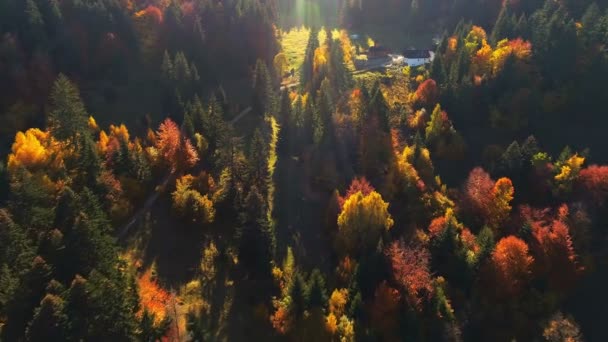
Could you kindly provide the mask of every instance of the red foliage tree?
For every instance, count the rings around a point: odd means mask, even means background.
[[[608,166],[592,165],[580,171],[578,179],[578,186],[584,194],[588,194],[593,201],[601,205],[608,199]]]
[[[365,177],[355,177],[352,181],[344,197],[340,197],[339,200],[340,208],[342,208],[345,201],[351,196],[357,193],[357,192],[361,192],[364,196],[368,195],[376,189],[367,181]]]
[[[539,210],[530,208],[526,206],[522,207],[521,212],[525,222],[531,229],[534,240],[532,247],[535,257],[535,269],[538,274],[547,276],[551,287],[558,290],[564,291],[571,287],[578,273],[581,269],[578,265],[577,260],[570,233],[566,220],[569,213],[566,205],[562,205],[552,217],[550,209]]]
[[[421,309],[423,299],[432,294],[432,283],[431,274],[429,268],[429,261],[430,255],[427,249],[421,246],[411,245],[407,247],[403,241],[399,241],[391,244],[386,253],[390,260],[392,267],[394,277],[397,283],[406,291],[408,300],[412,306]]]
[[[477,167],[471,171],[465,185],[465,190],[466,204],[473,213],[485,218],[489,217],[492,200],[492,195],[494,187],[494,183],[489,174],[479,167]]]
[[[434,105],[437,101],[439,93],[436,82],[432,79],[427,79],[419,85],[415,93],[416,97],[423,105],[430,106]]]
[[[513,199],[514,194],[514,190],[511,179],[504,177],[495,182],[490,178],[489,174],[479,167],[471,171],[465,185],[465,196],[464,207],[477,217],[482,218],[485,223],[489,224],[492,228],[496,229],[508,218],[511,211],[511,207],[510,203]]]
[[[163,20],[163,14],[161,10],[157,7],[152,5],[150,5],[144,9],[136,13],[136,17],[145,17],[151,19],[154,23],[158,25],[162,24]]]
[[[492,264],[496,277],[497,285],[507,293],[513,295],[519,293],[530,277],[532,264],[534,260],[529,254],[529,249],[527,244],[522,240],[514,236],[509,236],[500,240],[496,246],[491,258]]]

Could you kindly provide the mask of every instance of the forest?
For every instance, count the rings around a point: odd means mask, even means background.
[[[602,325],[608,311],[608,243],[608,153],[604,131],[608,124],[603,101],[608,93],[608,5],[604,0],[0,0],[0,341],[340,341],[538,341],[561,342],[608,341],[608,331]],[[433,50],[423,65],[372,64],[382,47],[399,54],[405,49]]]

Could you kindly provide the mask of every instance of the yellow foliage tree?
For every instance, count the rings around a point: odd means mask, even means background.
[[[215,214],[215,209],[212,202],[207,195],[203,195],[192,187],[196,179],[191,175],[184,175],[176,181],[176,190],[172,193],[173,205],[174,209],[182,216],[187,217],[191,217],[194,221],[199,220],[203,222],[213,222]]]
[[[476,52],[472,59],[472,70],[474,75],[482,76],[490,74],[491,69],[491,65],[490,61],[492,54],[492,49],[485,39],[481,42],[481,48]]]
[[[487,38],[486,33],[484,29],[478,26],[473,26],[471,30],[468,34],[465,39],[465,46],[468,52],[471,54],[476,51],[479,47]]]
[[[369,248],[375,248],[378,241],[383,231],[390,229],[394,223],[388,211],[388,203],[384,201],[379,193],[373,191],[368,195],[364,196],[361,192],[357,192],[346,199],[341,213],[338,218],[338,223],[339,231],[337,239],[339,245],[346,254],[351,253],[356,253]]]
[[[332,293],[329,299],[329,303],[328,304],[330,313],[331,313],[338,317],[343,316],[348,299],[348,289],[342,288],[344,289],[335,289]]]
[[[279,52],[274,58],[273,60],[273,64],[276,72],[276,75],[280,78],[282,78],[285,72],[288,71],[289,63],[289,62],[284,52]]]
[[[325,66],[328,63],[329,59],[329,50],[327,45],[323,44],[315,50],[313,60],[313,70],[315,74],[319,72],[321,68]]]
[[[514,188],[510,178],[503,177],[496,182],[492,191],[493,200],[491,201],[489,222],[492,227],[498,228],[508,217],[512,208],[510,204],[514,197]]]
[[[344,58],[344,63],[347,67],[351,68],[354,68],[354,64],[353,60],[354,60],[353,46],[347,31],[345,30],[341,30],[339,34],[339,38],[343,52]]]
[[[63,158],[70,149],[65,148],[51,136],[49,132],[41,130],[37,128],[31,128],[24,132],[17,133],[8,158],[8,168],[9,172],[14,173],[18,168],[23,167],[31,171],[36,171],[45,168],[58,169],[63,166]]]

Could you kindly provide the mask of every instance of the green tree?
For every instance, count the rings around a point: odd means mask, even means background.
[[[251,184],[255,185],[261,192],[262,194],[266,193],[266,181],[268,173],[268,151],[267,144],[260,129],[256,127],[250,145],[249,156],[250,174]]]
[[[307,307],[308,300],[307,296],[308,288],[306,283],[302,275],[298,271],[293,275],[293,279],[291,282],[291,286],[289,290],[289,295],[291,299],[291,313],[295,316],[296,320],[300,318],[304,312]]]
[[[502,7],[500,12],[490,36],[490,40],[493,45],[496,45],[497,42],[505,38],[511,38],[515,30],[516,23],[512,20],[514,19],[509,5],[507,4]]]
[[[51,103],[51,109],[48,119],[48,125],[54,137],[60,140],[67,140],[76,141],[77,135],[83,135],[90,134],[87,125],[87,113],[80,96],[78,88],[64,75],[60,73],[52,88],[50,97]]]
[[[35,311],[33,319],[28,325],[26,332],[26,339],[30,341],[42,341],[46,340],[51,341],[64,341],[68,337],[67,332],[67,318],[63,311],[64,302],[62,298],[56,295],[48,294],[42,299],[39,307]]]
[[[261,60],[257,60],[255,68],[253,82],[253,103],[252,105],[254,113],[260,116],[268,114],[276,114],[276,96],[274,91],[273,80],[269,72],[267,65]]]
[[[326,289],[325,280],[319,269],[315,268],[310,275],[308,283],[308,306],[311,308],[319,307],[323,307],[327,302],[327,293]]]
[[[319,47],[318,34],[318,30],[313,27],[310,32],[305,53],[304,61],[301,67],[300,74],[300,84],[302,88],[306,88],[313,80],[314,74],[313,68],[314,60],[314,54],[315,50]]]

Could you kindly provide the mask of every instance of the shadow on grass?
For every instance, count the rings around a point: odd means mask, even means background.
[[[161,196],[150,210],[150,219],[147,225],[148,233],[147,243],[144,248],[143,261],[144,267],[148,267],[155,262],[157,276],[161,283],[168,287],[176,289],[193,278],[199,267],[201,258],[202,242],[204,237],[202,224],[185,224],[171,216],[171,204],[169,196]]]

